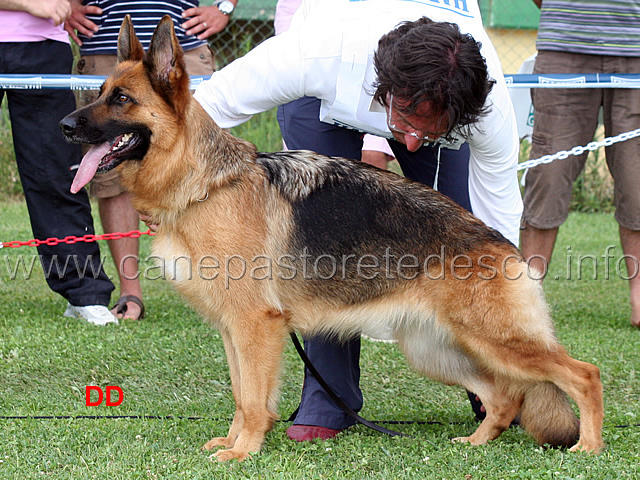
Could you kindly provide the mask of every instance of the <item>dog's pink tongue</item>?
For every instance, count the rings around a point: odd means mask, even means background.
[[[101,160],[111,148],[111,144],[108,142],[103,143],[103,144],[92,146],[82,159],[75,176],[70,189],[71,193],[75,194],[88,183],[95,175]]]

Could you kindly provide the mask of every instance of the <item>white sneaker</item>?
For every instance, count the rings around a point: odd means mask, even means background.
[[[103,326],[112,323],[119,324],[118,319],[110,311],[106,306],[101,305],[79,306],[73,306],[72,304],[68,303],[64,316],[71,318],[78,318],[83,319],[95,325]]]

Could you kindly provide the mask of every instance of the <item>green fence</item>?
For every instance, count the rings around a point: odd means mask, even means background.
[[[486,28],[525,29],[537,29],[540,15],[538,7],[534,4],[533,0],[480,0],[479,2],[484,23]]]
[[[210,43],[216,54],[216,61],[219,68],[225,65],[234,59],[243,55],[252,48],[274,34],[273,24],[277,0],[238,0],[237,6],[226,29],[209,39]],[[202,0],[201,5],[211,5],[214,0]]]

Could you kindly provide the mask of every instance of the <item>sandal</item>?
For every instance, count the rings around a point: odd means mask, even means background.
[[[122,315],[122,319],[128,308],[127,302],[131,302],[134,303],[140,307],[140,314],[137,319],[131,319],[134,320],[140,320],[144,319],[145,315],[145,308],[143,303],[141,299],[134,295],[126,295],[120,297],[116,303],[111,309],[116,309],[116,315]]]

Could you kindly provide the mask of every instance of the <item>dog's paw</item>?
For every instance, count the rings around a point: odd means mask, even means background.
[[[597,455],[601,454],[605,447],[604,443],[602,441],[598,442],[593,442],[593,445],[589,442],[583,442],[581,439],[578,443],[569,449],[572,452],[583,452],[592,454]]]
[[[457,437],[450,440],[454,443],[469,443],[471,442],[470,437]]]
[[[222,448],[229,449],[234,446],[234,442],[227,437],[216,437],[207,442],[202,448],[203,451],[208,451],[212,450],[216,448]]]
[[[250,456],[248,452],[231,449],[224,450],[220,450],[209,457],[212,460],[216,460],[220,462],[224,462],[232,460],[242,461]]]

